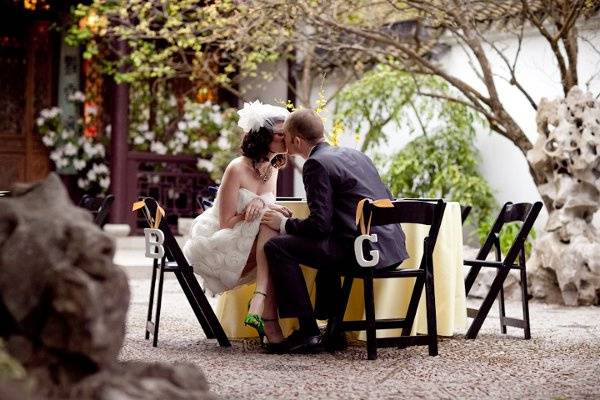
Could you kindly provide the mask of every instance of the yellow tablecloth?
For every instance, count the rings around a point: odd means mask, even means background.
[[[463,244],[460,205],[452,202],[447,204],[434,253],[434,281],[436,301],[438,334],[442,336],[451,336],[459,330],[464,330],[466,323],[466,302],[464,284],[462,252]],[[256,336],[256,330],[243,326],[243,320],[247,312],[247,304],[255,288],[253,284],[243,286],[222,294],[218,300],[216,314],[229,338],[242,338]],[[415,279],[386,279],[376,280],[374,284],[376,313],[376,318],[397,318],[405,315]],[[416,261],[420,260],[423,249],[423,240],[430,227],[414,224],[402,224],[406,237],[406,246],[410,257],[400,267],[414,268]],[[362,280],[355,279],[345,317],[345,320],[364,319],[363,292]],[[426,326],[425,298],[422,294],[412,332],[426,333]],[[316,270],[303,266],[303,272],[311,298],[314,303]],[[293,211],[295,217],[304,218],[309,213],[305,202],[285,202],[284,204]],[[285,336],[297,327],[297,321],[293,319],[285,319],[280,322]],[[377,334],[379,338],[398,334],[397,330],[381,330]],[[363,331],[359,337],[365,340]]]

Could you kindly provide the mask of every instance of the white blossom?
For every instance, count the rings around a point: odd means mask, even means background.
[[[58,115],[62,113],[62,111],[60,108],[56,107],[52,107],[49,111],[49,114],[50,118],[54,118],[58,116]]]
[[[155,153],[163,155],[166,154],[168,149],[167,148],[164,144],[158,141],[155,141],[151,143],[150,150]]]
[[[179,121],[177,125],[178,129],[181,130],[186,130],[188,126],[187,127],[187,123],[183,121]]]
[[[213,163],[209,160],[203,159],[198,159],[197,164],[197,168],[200,169],[206,170],[208,172],[212,172],[214,168],[214,167]]]
[[[100,163],[102,164],[93,163],[95,164],[92,167],[92,169],[95,173],[100,174],[106,174],[109,172],[108,167],[104,164]]]
[[[111,136],[112,130],[112,126],[113,125],[109,124],[107,126],[106,124],[105,130],[105,134],[109,137]]]
[[[147,123],[143,123],[139,125],[138,128],[140,131],[144,132],[149,130],[149,127]]]
[[[55,142],[54,141],[50,136],[46,135],[42,137],[42,142],[43,142],[45,146],[50,147],[54,146]]]
[[[87,189],[89,185],[89,181],[86,180],[82,178],[79,178],[77,182],[78,186],[83,189]]]
[[[221,150],[227,150],[230,148],[230,144],[228,140],[224,137],[222,136],[218,138],[217,145]]]
[[[63,157],[63,153],[60,149],[56,149],[50,153],[50,159],[54,161],[56,163]]]
[[[62,139],[66,140],[70,138],[74,137],[75,134],[74,131],[73,131],[69,129],[64,129],[61,133],[61,135]]]
[[[98,143],[94,146],[95,148],[96,154],[97,154],[101,157],[105,157],[105,149],[103,144],[99,143]]]
[[[77,159],[76,158],[73,162],[73,167],[74,165],[75,169],[79,171],[84,169],[86,165],[87,164],[85,160]]]
[[[86,140],[83,144],[83,148],[84,152],[89,158],[94,158],[92,157],[96,156],[97,152],[96,148],[89,142],[91,141]]]
[[[45,123],[45,119],[41,117],[38,117],[36,120],[36,124],[38,127],[43,125]]]
[[[89,181],[95,181],[97,177],[97,175],[94,169],[90,169],[87,173],[87,175],[86,176]]]
[[[200,128],[201,125],[199,120],[197,119],[193,119],[188,122],[188,128],[191,129],[196,129]]]
[[[135,136],[133,140],[134,144],[139,145],[144,143],[145,142],[145,138],[142,136]]]
[[[78,153],[78,149],[73,143],[69,142],[64,147],[64,154],[68,156],[72,156]]]
[[[175,136],[181,143],[186,144],[189,142],[189,138],[184,132],[178,131],[175,134]]]
[[[197,140],[191,143],[190,146],[195,152],[199,152],[204,149],[207,149],[208,147],[208,142],[204,139],[199,139],[201,140]]]
[[[143,133],[143,135],[146,139],[146,140],[150,141],[154,140],[155,136],[154,132],[152,131],[147,131]]]
[[[68,100],[74,102],[84,102],[85,100],[85,94],[80,91],[76,91],[74,92],[68,96]]]
[[[103,189],[108,189],[110,185],[110,178],[107,177],[105,178],[100,179],[99,184]]]
[[[220,113],[216,112],[212,114],[211,113],[212,121],[219,125],[223,124],[222,123],[222,117]]]
[[[66,158],[59,158],[55,163],[58,169],[60,169],[68,166],[69,164],[69,160]]]

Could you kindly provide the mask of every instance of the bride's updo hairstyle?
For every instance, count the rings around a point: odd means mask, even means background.
[[[274,136],[274,126],[278,124],[284,123],[289,112],[284,108],[260,103],[258,100],[252,103],[245,103],[244,108],[238,111],[240,117],[238,124],[244,131],[245,134],[242,141],[241,150],[242,155],[250,159],[256,164],[264,162],[269,160],[270,146]],[[287,161],[287,155],[283,154],[278,154],[271,161],[271,165],[276,168],[281,168],[285,166]]]

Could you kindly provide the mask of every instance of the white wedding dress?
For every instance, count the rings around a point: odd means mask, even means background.
[[[224,292],[242,284],[250,283],[255,280],[256,269],[245,275],[241,276],[259,230],[261,217],[266,208],[261,213],[259,217],[249,222],[244,221],[238,222],[233,228],[220,229],[218,207],[219,196],[213,206],[201,214],[193,221],[190,231],[190,237],[184,245],[183,252],[197,274],[201,276],[205,283],[204,287],[214,295]],[[244,188],[240,188],[236,213],[241,213],[254,198],[259,197],[268,205],[274,203],[276,197],[271,193],[265,193],[260,196]]]

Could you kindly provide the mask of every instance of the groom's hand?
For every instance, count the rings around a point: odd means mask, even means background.
[[[265,212],[261,220],[261,223],[268,226],[272,229],[278,232],[280,230],[280,226],[283,215],[276,211],[270,210],[266,212]]]

